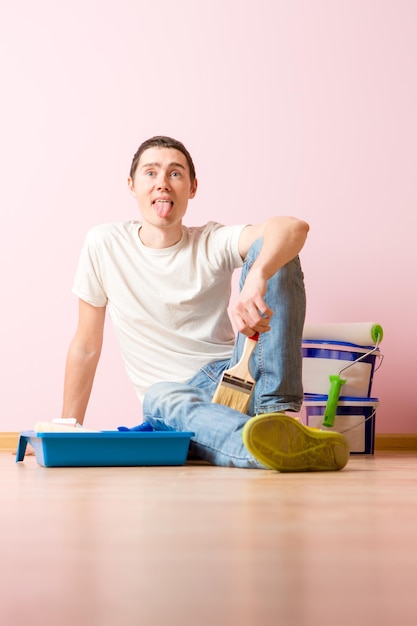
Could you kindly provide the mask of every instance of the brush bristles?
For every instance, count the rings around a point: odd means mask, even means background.
[[[242,391],[236,390],[236,386],[229,385],[221,383],[218,387],[211,402],[220,404],[234,409],[242,413],[246,413],[251,397],[254,386],[255,385],[244,380],[246,388],[250,386],[250,390],[246,391]]]

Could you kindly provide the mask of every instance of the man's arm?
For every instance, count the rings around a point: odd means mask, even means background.
[[[241,257],[245,258],[253,242],[259,238],[263,239],[262,248],[247,277],[243,288],[232,312],[238,331],[250,336],[256,332],[267,332],[270,328],[270,319],[274,312],[266,304],[264,300],[267,280],[277,272],[283,266],[297,256],[304,245],[309,228],[307,222],[291,217],[273,217],[258,225],[244,227],[239,240],[239,250]]]
[[[62,418],[75,418],[79,424],[83,423],[93,384],[96,369],[100,356],[102,346],[106,307],[95,307],[80,299],[79,304],[79,316],[77,329],[69,347],[66,363]]]

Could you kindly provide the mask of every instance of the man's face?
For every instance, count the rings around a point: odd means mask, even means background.
[[[180,151],[172,148],[163,148],[153,147],[144,151],[139,160],[133,180],[129,178],[129,186],[139,205],[143,221],[148,222],[153,225],[164,227],[181,222],[187,208],[188,200],[194,197],[197,187],[197,181],[191,182],[189,168],[186,158]]]

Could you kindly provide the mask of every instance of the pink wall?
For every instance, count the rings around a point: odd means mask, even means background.
[[[309,322],[377,321],[384,326],[383,365],[375,377],[374,394],[380,397],[376,431],[390,433],[417,432],[414,396],[417,346],[414,330],[416,315],[417,100],[416,59],[417,3],[412,0],[260,0],[256,3],[234,0],[140,2],[136,0],[74,0],[67,2],[20,0],[0,8],[1,77],[1,186],[2,235],[0,261],[3,299],[1,325],[2,369],[0,431],[32,427],[35,421],[60,415],[64,362],[68,343],[75,328],[77,302],[71,294],[72,277],[86,230],[96,223],[137,217],[135,205],[124,186],[132,154],[142,140],[158,132],[182,138],[194,156],[201,187],[189,210],[188,223],[218,219],[227,222],[260,221],[275,213],[298,215],[311,223],[311,235],[302,255],[307,285]],[[88,425],[99,428],[139,422],[139,407],[118,355],[110,325],[88,414]]]

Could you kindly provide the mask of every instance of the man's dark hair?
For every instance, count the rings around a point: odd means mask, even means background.
[[[183,144],[179,141],[167,136],[155,136],[145,141],[140,145],[133,158],[130,170],[130,176],[133,180],[139,160],[144,151],[150,148],[172,148],[178,150],[184,155],[188,163],[191,183],[194,183],[196,176],[195,168],[190,154]]]

